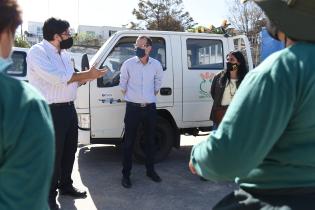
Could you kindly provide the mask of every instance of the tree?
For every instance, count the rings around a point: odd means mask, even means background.
[[[131,22],[131,28],[138,29],[160,30],[171,31],[184,31],[196,25],[193,19],[188,12],[184,12],[182,0],[139,0],[138,9],[134,9],[132,13],[140,22],[136,23]],[[144,22],[144,28],[142,26]]]
[[[231,24],[240,32],[245,34],[248,38],[252,47],[252,51],[254,63],[256,66],[259,62],[260,36],[260,32],[262,27],[266,26],[266,21],[265,16],[263,12],[255,3],[250,1],[242,5],[239,0],[230,0],[225,3],[229,6],[229,14],[228,19]]]
[[[23,36],[16,36],[14,40],[14,46],[17,47],[26,48],[30,48],[31,46],[26,40]]]
[[[76,36],[74,36],[74,45],[77,46],[90,47],[94,47],[98,48],[99,47],[103,44],[104,40],[103,41],[101,36],[98,37],[94,34],[83,32],[76,34]]]

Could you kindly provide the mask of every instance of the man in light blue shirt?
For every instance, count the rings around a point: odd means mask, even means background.
[[[136,56],[133,57],[124,62],[121,68],[120,85],[126,101],[126,112],[124,121],[125,123],[125,137],[122,148],[123,148],[123,158],[122,162],[123,166],[122,175],[123,173],[122,186],[126,188],[131,188],[130,174],[132,166],[132,152],[134,143],[137,135],[137,131],[140,124],[143,122],[146,142],[145,149],[146,158],[145,163],[147,172],[147,176],[156,182],[161,182],[161,179],[154,169],[154,144],[156,120],[156,96],[161,86],[163,73],[163,69],[160,62],[150,57],[149,54],[152,48],[152,41],[149,37],[143,36],[139,36],[136,41],[135,48],[136,46]]]

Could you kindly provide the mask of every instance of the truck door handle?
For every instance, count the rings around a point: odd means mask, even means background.
[[[172,95],[172,89],[168,87],[163,87],[165,88],[161,88],[160,91],[160,95]]]

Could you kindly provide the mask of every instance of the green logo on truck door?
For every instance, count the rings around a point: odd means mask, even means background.
[[[211,97],[210,92],[211,85],[213,78],[215,75],[215,73],[205,72],[206,73],[201,73],[200,76],[202,80],[200,83],[199,98],[209,98]]]

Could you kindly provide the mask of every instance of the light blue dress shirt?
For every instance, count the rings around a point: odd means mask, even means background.
[[[134,56],[124,62],[121,68],[120,81],[119,85],[122,89],[122,90],[126,91],[125,96],[125,100],[130,102],[139,103],[156,103],[156,97],[155,92],[158,92],[162,84],[163,70],[161,63],[157,60],[150,57],[147,64],[143,64],[137,56]]]

